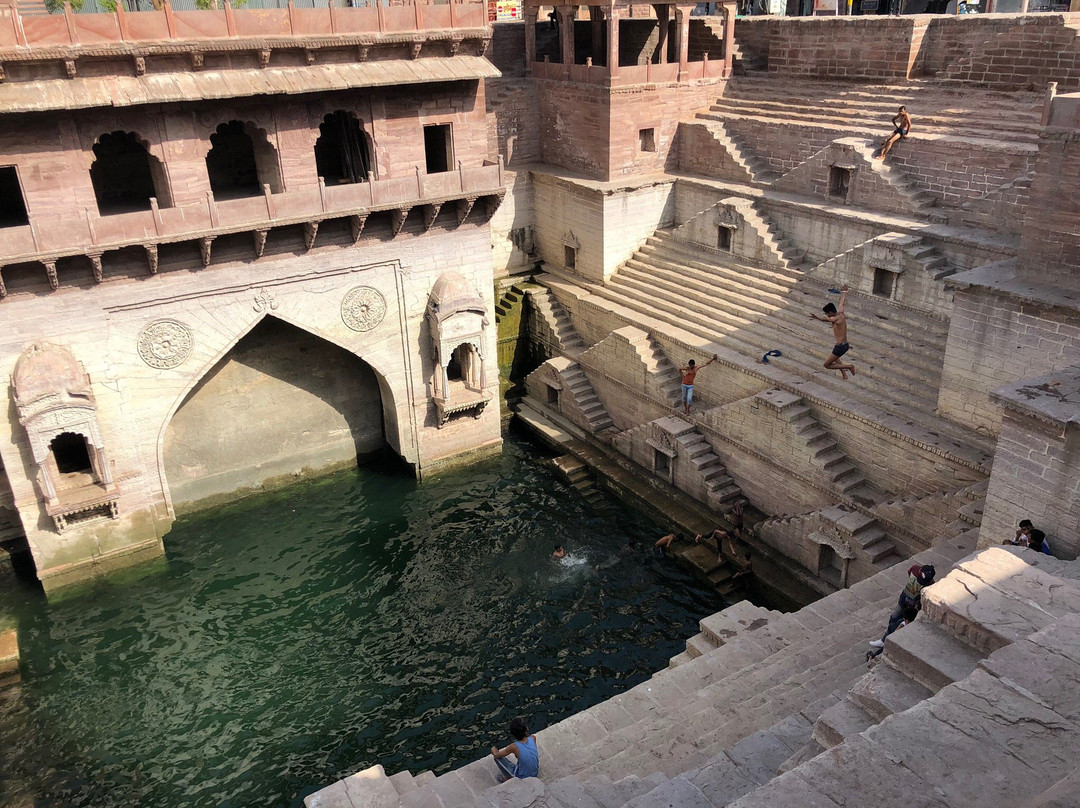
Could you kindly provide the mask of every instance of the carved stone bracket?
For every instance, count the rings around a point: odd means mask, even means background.
[[[423,46],[423,41],[413,41],[410,46],[410,53],[411,59],[417,59],[419,56]]]
[[[478,55],[482,57],[486,56],[490,46],[490,39],[479,39],[478,42]]]
[[[57,270],[55,261],[44,261],[43,264],[46,270],[50,287],[55,291],[58,287],[58,281]]]
[[[3,83],[6,77],[6,74],[3,66],[1,62],[0,65],[0,83]]]
[[[397,236],[401,231],[411,209],[410,206],[405,208],[399,208],[391,211],[391,218],[392,232],[393,236]]]
[[[449,55],[456,56],[460,49],[463,40],[459,37],[452,37],[447,41],[448,47]]]
[[[320,220],[314,220],[303,223],[305,246],[307,250],[311,250],[315,243],[320,223]]]
[[[438,216],[442,206],[442,203],[434,203],[436,204],[424,205],[424,226],[425,230],[430,230]]]
[[[201,70],[204,65],[204,54],[198,51],[190,52],[190,63],[193,70]]]
[[[211,247],[215,237],[203,237],[199,239],[200,253],[203,267],[208,267],[211,261]]]
[[[456,201],[458,225],[460,226],[467,219],[475,204],[477,197],[468,197]]]
[[[358,61],[362,62],[366,62],[369,56],[370,48],[368,45],[359,45],[357,51],[357,55]]]
[[[485,221],[488,221],[492,218],[500,205],[505,194],[501,193],[484,196]]]
[[[141,56],[135,56],[133,60],[133,64],[135,75],[140,76],[145,75],[146,71],[146,64],[145,57]]]
[[[350,226],[352,239],[354,244],[358,241],[365,227],[368,216],[366,213],[350,216]]]
[[[0,265],[0,298],[7,297],[7,291],[6,286],[3,280],[2,271],[3,267]]]
[[[74,79],[77,75],[77,67],[75,59],[64,60],[64,65],[66,74],[69,79]]]
[[[87,256],[91,263],[92,267],[93,276],[96,283],[101,283],[103,280],[102,253],[88,253]]]
[[[158,245],[154,244],[146,244],[144,247],[150,272],[153,276],[157,274],[159,267]]]
[[[310,65],[314,64],[316,60],[316,50],[307,47],[304,51],[305,59],[307,64]]]
[[[260,68],[265,68],[269,66],[271,55],[271,49],[267,48],[259,49],[258,55]]]
[[[264,252],[269,230],[264,229],[253,231],[254,250],[257,258],[261,258]]]

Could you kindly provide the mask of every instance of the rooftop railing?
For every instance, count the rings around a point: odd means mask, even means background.
[[[394,34],[456,28],[484,28],[488,23],[485,3],[452,1],[439,3],[411,0],[387,5],[378,4],[349,7],[298,8],[290,2],[286,8],[234,8],[226,2],[222,8],[202,10],[175,10],[167,1],[161,10],[131,12],[123,10],[120,2],[115,13],[75,13],[66,2],[62,14],[40,15],[22,15],[14,5],[0,5],[0,48],[32,47],[183,40],[222,39],[240,37],[311,37],[355,34]]]

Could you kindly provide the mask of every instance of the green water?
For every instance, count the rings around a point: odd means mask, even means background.
[[[647,548],[661,529],[615,503],[591,507],[555,477],[528,443],[510,437],[500,458],[419,484],[407,477],[371,469],[350,472],[181,519],[165,539],[167,559],[155,574],[113,579],[51,604],[30,587],[8,589],[0,598],[19,625],[23,684],[0,697],[0,805],[29,794],[40,808],[79,806],[300,806],[303,796],[344,775],[379,762],[389,771],[443,771],[474,759],[504,737],[507,718],[523,713],[538,730],[648,677],[682,649],[700,617],[723,607],[719,599]],[[549,558],[554,542],[566,543],[571,556],[560,563]],[[634,553],[618,555],[628,536],[639,543]]]

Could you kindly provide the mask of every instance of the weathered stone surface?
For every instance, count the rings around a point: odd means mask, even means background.
[[[398,804],[399,794],[390,781],[381,765],[376,765],[343,779],[349,798],[354,808],[393,808]]]
[[[878,664],[872,671],[853,685],[848,697],[879,722],[893,713],[903,712],[931,695],[931,692],[912,679],[900,673],[889,665]]]
[[[632,800],[627,804],[627,808],[712,808],[713,803],[707,800],[699,788],[688,780],[682,777],[677,777],[661,784],[647,793]]]
[[[483,798],[494,808],[529,808],[545,797],[545,785],[539,778],[513,778],[505,783],[490,788],[484,791]]]
[[[910,677],[929,690],[934,692],[968,675],[984,656],[955,638],[941,627],[925,619],[918,619],[913,623],[887,637],[885,655],[887,663],[895,666],[904,674]]]

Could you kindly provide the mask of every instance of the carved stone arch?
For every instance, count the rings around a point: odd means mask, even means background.
[[[166,474],[165,453],[166,436],[170,422],[190,394],[237,345],[267,318],[278,320],[322,340],[355,356],[370,367],[379,386],[383,407],[386,429],[394,428],[393,442],[407,462],[417,462],[419,457],[409,455],[415,452],[415,437],[404,411],[408,404],[406,390],[394,388],[389,381],[395,374],[395,369],[378,360],[378,351],[374,352],[376,358],[368,358],[357,346],[316,325],[295,319],[282,311],[281,307],[271,312],[266,306],[259,313],[250,307],[251,315],[214,354],[200,363],[191,362],[183,369],[193,368],[182,381],[182,386],[164,413],[159,425],[155,450],[158,474],[158,484],[161,495],[169,510],[170,516],[174,515],[171,494]]]
[[[116,171],[121,175],[119,182],[138,185],[133,178],[142,170],[141,161],[135,157],[136,164],[121,163],[103,170],[104,161],[115,162],[118,158],[123,161],[123,157],[115,152],[116,145],[128,140],[140,146],[145,154],[145,161],[153,191],[152,195],[160,208],[168,208],[173,206],[173,195],[164,153],[164,148],[158,139],[148,137],[138,128],[124,125],[119,128],[99,133],[81,155],[85,168],[89,172],[101,213],[106,213],[110,205],[107,201],[103,207],[103,190],[107,198],[109,180],[95,175],[95,166],[102,170]],[[103,153],[107,147],[113,154]],[[150,209],[148,204],[142,209]],[[101,187],[104,180],[106,187]],[[120,209],[125,206],[120,202]]]
[[[204,157],[208,172],[211,188],[215,190],[215,195],[237,192],[241,195],[261,195],[263,185],[268,185],[272,193],[284,192],[284,176],[276,133],[271,131],[269,126],[260,123],[250,115],[242,113],[218,123],[208,134],[205,141],[207,148]],[[254,179],[248,179],[247,151],[250,147]],[[241,135],[247,139],[247,146],[243,145]],[[220,148],[222,152],[216,155],[215,150]]]

